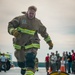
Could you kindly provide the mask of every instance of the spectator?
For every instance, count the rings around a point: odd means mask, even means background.
[[[70,51],[67,59],[68,59],[68,73],[71,73],[72,61],[72,56]]]
[[[51,68],[52,72],[56,71],[56,62],[57,58],[55,54],[53,52],[50,60],[51,66]]]
[[[65,65],[66,69],[65,67],[67,73],[68,70],[68,59],[67,61],[68,56],[68,52],[66,50],[65,59]]]
[[[64,52],[63,51],[63,56],[65,63],[65,71],[67,71],[67,51],[66,53]]]
[[[72,51],[72,73],[74,73],[75,75],[75,53],[73,49]]]
[[[56,58],[57,56],[56,65],[57,71],[60,69],[61,65],[61,58],[57,50],[56,52]]]
[[[4,65],[3,70],[4,68],[5,73],[6,71],[6,65],[7,57],[6,59],[4,52],[3,54],[0,59],[1,59],[1,63],[2,65],[0,66]]]
[[[49,68],[49,60],[50,56],[49,58],[49,52],[45,58],[46,70],[47,72]]]

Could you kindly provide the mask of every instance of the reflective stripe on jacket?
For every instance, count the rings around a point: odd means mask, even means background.
[[[40,48],[40,44],[32,43],[32,44],[24,46],[23,46],[25,49],[36,48]],[[22,46],[16,44],[13,44],[14,48],[18,50],[21,50]]]
[[[13,19],[13,20],[9,22],[8,29],[9,34],[13,35],[12,34],[12,31],[15,29],[19,31],[21,35],[17,37],[14,38],[13,43],[17,45],[14,46],[18,49],[22,48],[19,46],[25,46],[26,49],[33,47],[38,48],[40,48],[40,44],[39,46],[40,41],[38,35],[38,33],[42,36],[47,43],[50,42],[51,38],[50,40],[50,37],[46,31],[46,27],[42,24],[40,20],[36,18],[32,19],[32,20],[27,17],[27,15],[24,15],[17,17]],[[18,47],[16,46],[19,45]]]

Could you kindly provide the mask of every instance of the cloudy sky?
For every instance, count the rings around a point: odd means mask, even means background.
[[[51,50],[47,49],[49,48],[48,46],[40,35],[39,36],[41,40],[40,42],[41,46],[41,47],[38,51],[37,57],[39,58],[39,61],[44,61],[45,59],[46,54],[48,53],[55,52],[57,49],[61,56],[63,51],[71,51],[73,48],[75,51],[75,0],[0,0],[0,51],[3,52],[7,52],[12,53],[13,59],[15,62],[16,60],[14,56],[14,51],[15,51],[13,47],[12,40],[13,36],[9,35],[8,32],[7,28],[8,26],[8,22],[12,20],[13,18],[17,16],[22,15],[21,11],[27,11],[27,8],[32,5],[36,6],[38,10],[37,9],[36,17],[42,21],[42,23],[46,26],[47,30],[47,31],[50,35],[54,44],[54,48]]]

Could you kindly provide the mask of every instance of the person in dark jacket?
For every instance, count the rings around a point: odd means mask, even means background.
[[[72,56],[70,51],[67,59],[68,59],[68,73],[71,73],[72,63]]]
[[[59,53],[58,52],[57,50],[56,53],[56,58],[57,56],[56,65],[57,71],[60,69],[61,65],[61,58]]]

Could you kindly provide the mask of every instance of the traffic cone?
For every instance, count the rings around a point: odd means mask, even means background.
[[[65,66],[61,66],[60,71],[65,72]]]
[[[61,63],[60,71],[65,72],[65,63],[64,58],[62,58]]]
[[[51,67],[49,67],[48,72],[50,74],[52,72]]]

